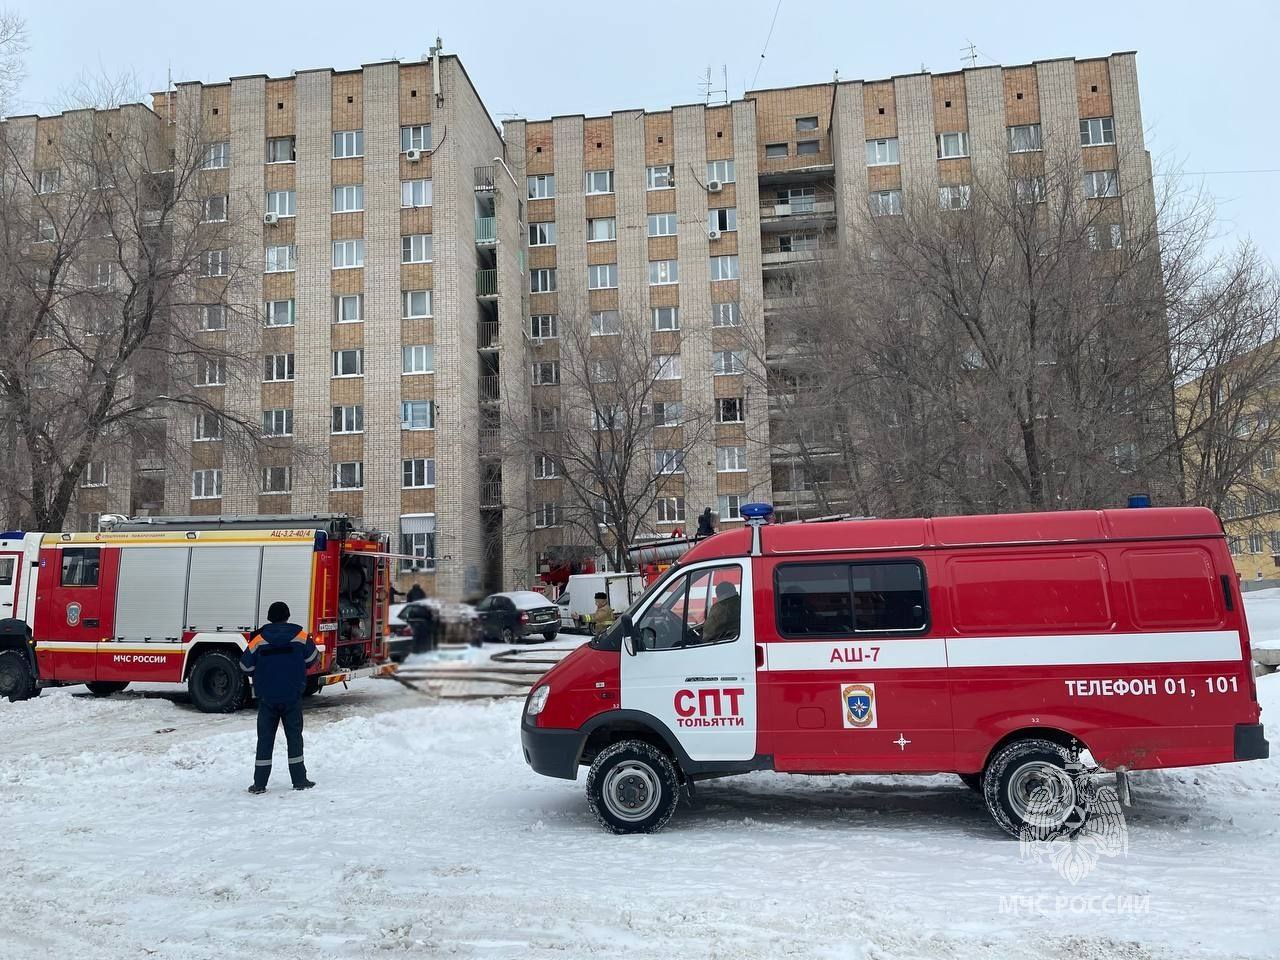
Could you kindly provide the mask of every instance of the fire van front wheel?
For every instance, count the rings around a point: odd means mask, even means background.
[[[16,649],[0,650],[0,698],[6,697],[12,702],[29,699],[38,695],[39,689],[35,676],[31,669],[30,662],[24,652]]]
[[[1080,800],[1077,782],[1067,770],[1070,754],[1059,744],[1039,738],[1030,738],[1009,743],[990,760],[983,774],[983,794],[988,810],[1002,829],[1020,839],[1053,840],[1070,837],[1084,825],[1085,812]]]
[[[248,698],[249,686],[236,658],[224,650],[213,650],[201,656],[192,668],[188,682],[189,691],[194,704],[200,711],[208,713],[232,713],[242,708]]]
[[[601,825],[615,834],[654,832],[662,827],[674,813],[678,800],[678,777],[674,764],[663,751],[645,741],[629,740],[611,745],[600,753],[591,766],[586,785],[589,806]]]

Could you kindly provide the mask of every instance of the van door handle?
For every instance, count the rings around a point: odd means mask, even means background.
[[[765,652],[762,644],[756,643],[755,648],[756,668],[762,668],[765,664]]]

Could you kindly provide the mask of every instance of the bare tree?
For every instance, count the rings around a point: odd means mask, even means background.
[[[25,23],[18,14],[7,10],[0,10],[0,116],[6,115],[15,92],[23,76],[26,45]]]

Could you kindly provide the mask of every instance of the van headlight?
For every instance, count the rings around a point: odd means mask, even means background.
[[[541,713],[545,705],[550,693],[550,684],[545,684],[533,690],[529,697],[526,708],[526,716],[531,718],[535,717]]]

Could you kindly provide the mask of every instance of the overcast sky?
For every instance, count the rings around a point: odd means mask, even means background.
[[[396,3],[238,0],[131,3],[106,0],[0,0],[27,18],[30,46],[26,79],[15,107],[20,113],[58,110],[77,74],[131,72],[145,91],[163,89],[170,70],[174,80],[220,81],[243,74],[288,75],[292,70],[329,66],[341,69],[388,58],[417,59],[440,34],[446,51],[459,55],[496,121],[514,114],[537,119],[563,113],[601,114],[631,106],[657,109],[704,99],[700,79],[710,65],[718,88],[722,67],[727,67],[729,92],[739,98],[746,88],[829,81],[837,68],[842,79],[878,79],[919,70],[950,71],[965,65],[962,48],[975,44],[980,64],[1016,64],[1062,56],[1088,57],[1136,49],[1147,142],[1158,167],[1183,169],[1188,186],[1203,185],[1218,201],[1223,236],[1250,235],[1273,261],[1280,261],[1280,171],[1276,49],[1280,18],[1276,2],[1145,0],[1092,3],[895,2],[878,4],[814,0],[725,0],[661,3],[645,0]]]

